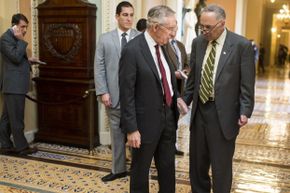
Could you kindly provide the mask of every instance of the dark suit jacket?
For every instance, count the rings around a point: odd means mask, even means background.
[[[176,72],[178,69],[179,61],[178,61],[175,53],[170,42],[164,46],[164,50],[167,52],[170,63],[174,64],[174,68]],[[176,40],[178,48],[179,48],[181,55],[181,61],[182,69],[189,69],[188,61],[186,51],[184,46],[181,42]],[[178,92],[182,93],[183,89],[182,90],[184,81],[180,79],[177,79]]]
[[[173,64],[174,64],[174,67],[175,71],[178,70],[177,68],[178,63],[177,58],[173,49],[171,45],[171,43],[169,43],[164,46],[165,51],[167,52],[169,57],[169,61]],[[175,41],[177,42],[177,45],[181,53],[181,55],[182,69],[187,68],[188,68],[187,54],[186,53],[184,45],[179,41]]]
[[[19,40],[15,37],[9,28],[1,37],[0,41],[2,58],[2,67],[1,65],[2,70],[0,86],[3,93],[16,94],[26,94],[29,89],[30,71],[30,67],[28,59],[26,53],[27,42],[23,41],[24,40]]]
[[[241,114],[245,115],[249,118],[253,112],[254,103],[255,68],[253,50],[250,41],[249,41],[243,37],[229,31],[227,31],[227,35],[222,50],[217,69],[214,89],[215,95],[215,103],[220,124],[223,134],[226,139],[231,139],[237,135],[239,131],[238,120]],[[207,46],[208,42],[201,36],[200,36],[193,40],[191,57],[190,60],[192,67],[188,80],[184,96],[185,102],[189,105],[192,100],[192,113],[191,121],[193,120],[197,107],[202,67],[202,64]]]
[[[161,130],[162,121],[161,115],[163,111],[163,98],[162,83],[159,77],[157,69],[143,33],[129,42],[123,50],[120,60],[120,69],[119,73],[120,93],[121,117],[121,128],[126,133],[130,133],[137,130],[141,133],[141,139],[142,143],[149,143],[157,140]],[[171,72],[171,77],[174,91],[173,102],[174,108],[176,111],[176,98],[178,94],[176,87],[176,81],[174,73],[173,64],[169,65]],[[176,114],[176,129],[177,127],[178,114]]]

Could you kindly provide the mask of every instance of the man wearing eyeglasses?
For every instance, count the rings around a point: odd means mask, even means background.
[[[225,11],[220,7],[216,5],[210,5],[201,10],[200,23],[200,29],[203,34],[192,41],[191,64],[192,68],[189,76],[184,95],[184,100],[189,105],[192,101],[192,109],[190,131],[190,176],[192,192],[201,193],[210,193],[212,188],[214,193],[229,193],[231,189],[232,179],[232,163],[235,147],[235,141],[241,127],[246,124],[252,113],[254,105],[254,95],[255,73],[254,57],[251,42],[245,38],[229,31],[225,26],[226,18]],[[212,173],[212,182],[209,175],[209,170],[210,166]]]
[[[146,31],[129,42],[122,52],[120,63],[119,79],[120,89],[121,119],[122,128],[127,135],[128,145],[132,147],[132,155],[130,185],[130,193],[149,193],[149,171],[153,156],[158,173],[159,193],[175,193],[175,151],[176,133],[178,116],[176,103],[178,94],[174,72],[173,64],[170,63],[162,46],[168,43],[176,27],[176,21],[175,12],[170,8],[163,5],[150,8],[147,18],[147,27]]]

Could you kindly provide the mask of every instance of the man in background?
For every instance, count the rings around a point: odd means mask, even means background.
[[[136,25],[136,29],[140,32],[144,32],[146,30],[147,26],[147,20],[144,18],[140,18],[142,19],[139,19]]]
[[[128,41],[135,37],[138,33],[136,30],[132,29],[134,10],[132,4],[126,1],[123,1],[118,4],[116,8],[116,13],[115,17],[119,26],[114,30],[101,35],[97,44],[95,59],[94,73],[96,94],[104,105],[109,119],[111,139],[112,159],[112,171],[101,179],[105,182],[113,180],[127,176],[126,165],[126,156],[125,137],[120,128],[120,114],[119,91],[119,78],[118,74],[119,70],[119,62],[121,51]]]
[[[3,99],[4,101],[2,115],[0,121],[0,133],[1,153],[15,153],[21,155],[35,153],[38,149],[29,147],[29,145],[24,135],[24,121],[25,99],[25,94],[29,91],[30,71],[30,63],[36,62],[38,60],[34,58],[27,59],[26,49],[28,44],[24,39],[27,29],[29,23],[26,17],[22,14],[19,13],[12,16],[12,27],[10,28],[1,36],[0,43],[2,59],[2,66],[1,64],[2,71],[0,84],[3,95]],[[13,138],[13,143],[10,138],[11,134]]]
[[[261,69],[262,74],[266,73],[265,72],[264,58],[265,54],[265,49],[262,44],[260,44],[259,53],[258,68],[259,73]]]
[[[190,69],[189,68],[185,47],[180,41],[176,40],[176,34],[177,30],[172,32],[172,39],[169,40],[169,44],[168,42],[164,47],[165,52],[168,54],[168,58],[171,64],[173,64],[177,81],[177,87],[180,94],[183,94],[184,88],[184,84]],[[183,152],[176,147],[175,155],[184,155],[184,152]]]

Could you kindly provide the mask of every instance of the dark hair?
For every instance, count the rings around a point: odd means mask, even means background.
[[[143,32],[147,27],[147,19],[143,18],[142,18],[140,19],[139,19],[136,25],[136,29],[141,32]]]
[[[133,9],[133,5],[129,2],[127,1],[123,1],[119,3],[116,8],[116,14],[119,15],[120,15],[121,12],[123,7],[132,7]]]
[[[13,25],[11,26],[19,24],[20,20],[22,20],[28,24],[29,22],[27,18],[23,14],[19,13],[15,14],[12,16],[11,24]]]

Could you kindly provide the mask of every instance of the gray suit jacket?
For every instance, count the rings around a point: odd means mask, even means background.
[[[250,41],[249,41],[243,37],[229,31],[227,31],[227,35],[221,53],[216,74],[215,84],[214,88],[216,108],[221,129],[226,139],[231,139],[237,135],[239,131],[238,118],[239,120],[240,115],[245,115],[249,118],[251,116],[254,106],[255,68],[253,50]],[[201,36],[200,36],[193,40],[190,62],[192,67],[185,90],[184,97],[185,102],[189,105],[192,100],[192,113],[191,121],[193,120],[197,108],[203,59],[205,54],[208,42]]]
[[[119,69],[119,61],[121,53],[120,41],[118,35],[117,29],[114,30],[101,35],[97,44],[95,56],[94,73],[95,82],[96,96],[101,95],[106,93],[110,94],[112,102],[112,108],[118,107],[119,101],[119,75],[118,77]],[[137,30],[131,29],[129,40],[130,40],[140,33]]]
[[[18,40],[9,28],[1,37],[0,42],[0,46],[2,58],[2,66],[1,64],[2,72],[0,78],[0,83],[1,89],[3,93],[16,94],[25,94],[29,91],[30,69],[30,65],[26,53],[26,48],[28,43],[22,40]]]

